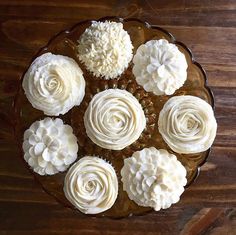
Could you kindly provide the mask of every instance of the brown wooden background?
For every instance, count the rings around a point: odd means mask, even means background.
[[[0,110],[0,234],[80,234],[110,234],[114,235],[123,234],[166,234],[170,235],[187,234],[236,235],[236,229],[236,167],[236,0],[152,0],[146,1],[104,0],[98,1],[54,0],[0,0]],[[198,62],[200,62],[206,70],[209,78],[209,84],[214,92],[216,104],[216,115],[219,126],[216,140],[208,162],[202,168],[198,180],[183,194],[181,202],[167,210],[138,217],[134,217],[118,220],[89,218],[65,208],[44,192],[24,166],[18,155],[12,129],[12,101],[21,76],[35,53],[56,33],[71,26],[79,21],[92,18],[96,19],[108,15],[117,15],[123,17],[136,17],[165,28],[175,35],[177,39],[189,46]]]

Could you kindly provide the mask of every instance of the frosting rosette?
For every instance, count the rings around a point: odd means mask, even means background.
[[[169,99],[165,104],[163,108],[160,113],[158,122],[159,130],[164,140],[169,146],[172,150],[178,153],[182,153],[186,154],[202,152],[206,150],[211,147],[215,138],[217,129],[217,125],[213,110],[211,106],[205,101],[200,98],[193,96],[187,95],[185,96],[175,96]]]
[[[141,105],[138,101],[132,94],[125,90],[117,89],[109,89],[98,93],[93,97],[85,113],[84,118],[84,123],[86,130],[88,136],[94,143],[103,148],[115,150],[119,150],[123,149],[137,140],[146,126],[146,120],[144,112]]]
[[[127,67],[132,59],[133,55],[132,51],[133,49],[132,43],[129,34],[123,28],[123,23],[112,22],[108,21],[102,22],[93,21],[90,27],[88,27],[78,40],[78,47],[77,45],[79,59],[83,62],[88,70],[93,73],[94,76],[99,77],[103,77],[106,79],[113,79],[122,74]]]
[[[72,163],[76,160],[77,156],[78,148],[77,139],[73,133],[72,128],[68,125],[63,124],[62,120],[58,118],[54,119],[48,118],[42,119],[44,120],[34,122],[24,133],[24,140],[23,144],[24,158],[25,160],[33,170],[35,172],[41,175],[52,175],[61,172],[65,171],[69,166]]]
[[[114,168],[109,163],[102,159],[97,157],[86,156],[82,158],[71,167],[67,173],[64,183],[64,192],[67,199],[78,209],[82,212],[86,214],[95,214],[100,213],[107,210],[112,207],[117,197],[118,193],[118,182],[116,174]]]
[[[70,110],[74,106],[78,106],[81,102],[85,94],[85,82],[82,71],[75,61],[73,59],[66,56],[59,55],[55,55],[51,53],[45,53],[35,59],[24,76],[22,85],[25,92],[26,96],[34,108],[43,111],[45,115],[57,116],[61,114],[64,114]]]
[[[123,190],[126,191],[130,199],[132,200],[140,206],[149,207],[153,207],[157,212],[161,209],[165,209],[169,208],[172,204],[176,203],[180,200],[180,196],[184,191],[184,187],[187,183],[186,174],[186,170],[182,164],[178,161],[175,155],[169,153],[163,149],[158,150],[153,147],[148,148],[144,148],[143,150],[135,152],[131,157],[125,159],[123,168],[121,169],[121,173],[123,185]]]
[[[183,85],[187,78],[187,69],[188,65],[184,54],[179,51],[178,47],[174,44],[170,43],[164,39],[158,40],[151,40],[140,46],[137,50],[134,56],[133,61],[134,65],[132,70],[138,84],[142,86],[148,92],[152,92],[156,95],[170,95],[172,94]]]

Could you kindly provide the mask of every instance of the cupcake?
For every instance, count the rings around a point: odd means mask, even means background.
[[[63,124],[62,120],[58,118],[54,119],[49,118],[45,118],[44,120],[34,122],[24,133],[24,140],[23,144],[24,158],[25,160],[33,170],[35,172],[41,175],[52,175],[64,171],[76,160],[77,156],[78,148],[77,139],[73,133],[72,128],[68,125]]]
[[[45,115],[56,116],[67,113],[72,107],[77,106],[81,103],[85,94],[85,82],[82,71],[75,61],[73,59],[66,56],[59,55],[55,55],[51,53],[45,53],[35,59],[24,76],[22,85],[25,92],[26,96],[33,107],[44,112]]]
[[[127,192],[129,198],[133,201],[140,206],[147,207],[152,207],[156,211],[169,208],[172,204],[176,203],[180,200],[180,196],[184,191],[184,187],[187,183],[186,174],[186,170],[181,163],[177,160],[176,156],[170,153],[163,149],[158,150],[153,147],[148,148],[144,148],[143,150],[135,152],[131,157],[125,159],[123,168],[121,169],[121,173],[123,185],[123,190]]]
[[[107,149],[117,150],[121,150],[128,146],[137,140],[146,126],[146,120],[144,112],[141,105],[138,101],[132,94],[125,90],[115,89],[108,89],[96,94],[92,99],[84,115],[84,123],[88,137],[96,144],[101,147]]]
[[[133,61],[134,65],[132,70],[138,84],[142,86],[147,92],[151,92],[157,95],[172,95],[178,88],[182,87],[187,78],[187,69],[188,65],[184,54],[179,51],[178,47],[174,44],[170,43],[164,39],[158,40],[151,40],[140,46],[137,50],[134,56]]]
[[[118,180],[114,168],[108,162],[98,157],[87,156],[82,158],[71,167],[67,173],[64,182],[64,192],[66,197],[77,209],[86,214],[95,214],[100,213],[107,210],[112,207],[117,197],[118,193]]]
[[[123,24],[121,23],[107,21],[103,22],[99,22],[93,21],[90,27],[88,27],[78,40],[78,57],[81,62],[84,63],[88,71],[90,71],[94,76],[98,77],[102,77],[105,79],[113,79],[121,75],[128,66],[133,56],[132,52],[133,46],[129,35],[123,28]]]
[[[200,98],[193,96],[187,95],[185,96],[175,96],[169,99],[165,104],[159,115],[158,126],[159,126],[159,130],[164,140],[172,150],[178,153],[182,153],[187,154],[197,153],[205,151],[211,147],[216,136],[217,126],[216,120],[211,106],[205,101]]]

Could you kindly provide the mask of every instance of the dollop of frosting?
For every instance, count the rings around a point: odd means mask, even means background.
[[[127,193],[130,199],[132,200],[140,206],[149,207],[153,207],[157,212],[161,209],[165,209],[169,208],[172,204],[176,203],[180,200],[180,196],[184,191],[184,187],[187,183],[186,174],[186,170],[182,164],[178,161],[175,155],[169,153],[163,149],[158,150],[153,147],[148,148],[144,148],[143,150],[135,152],[132,157],[124,159],[124,165],[121,171],[122,180],[123,184],[123,188]]]
[[[118,193],[118,182],[116,174],[114,168],[109,163],[104,160],[97,157],[86,156],[82,158],[71,167],[68,172],[65,178],[64,185],[64,192],[67,199],[78,209],[82,212],[86,214],[95,214],[100,213],[107,210],[112,207],[117,197]]]
[[[77,156],[78,148],[77,139],[73,133],[71,126],[63,124],[62,120],[58,118],[54,119],[48,118],[42,119],[44,120],[34,122],[24,133],[23,152],[24,150],[24,159],[35,172],[41,175],[52,175],[61,172],[65,171],[69,166],[72,163],[76,160]]]
[[[133,48],[131,40],[129,34],[123,28],[123,24],[121,23],[107,21],[103,22],[99,22],[93,21],[90,27],[87,28],[78,41],[78,55],[79,59],[83,62],[88,70],[93,73],[94,76],[99,77],[103,77],[106,79],[113,79],[120,75],[127,67],[133,56],[132,52]]]
[[[187,78],[187,68],[188,66],[186,60],[185,55],[179,51],[178,47],[174,44],[170,43],[164,39],[158,40],[151,40],[140,46],[137,50],[134,56],[133,61],[134,65],[132,70],[138,84],[142,86],[148,92],[152,92],[156,95],[171,95],[178,89],[182,86]]]
[[[56,116],[60,114],[64,114],[70,110],[74,106],[78,106],[81,102],[85,94],[85,82],[82,71],[75,61],[73,59],[66,56],[59,55],[55,55],[51,53],[45,53],[35,59],[24,76],[23,83],[22,85],[26,95],[33,107],[42,111],[47,115]]]
[[[186,154],[202,152],[210,148],[215,138],[217,129],[217,125],[213,110],[211,106],[205,101],[200,98],[193,96],[188,95],[184,96],[175,96],[169,99],[165,104],[159,115],[158,126],[159,126],[159,130],[164,140],[169,146],[172,150],[178,153],[182,153]]]
[[[115,150],[120,150],[126,147],[136,141],[139,137],[144,129],[146,125],[146,120],[144,112],[141,105],[138,101],[132,94],[125,90],[115,89],[109,89],[96,94],[91,101],[85,113],[84,118],[84,123],[86,130],[88,136],[94,143],[103,148]]]

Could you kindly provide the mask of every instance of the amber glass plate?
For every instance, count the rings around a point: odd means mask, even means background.
[[[142,87],[138,86],[132,73],[132,62],[122,75],[116,79],[107,81],[100,78],[96,78],[90,73],[85,68],[79,61],[76,55],[76,47],[77,41],[86,28],[91,25],[91,21],[86,21],[79,23],[69,30],[64,31],[53,37],[45,47],[41,49],[37,55],[32,60],[36,57],[46,52],[51,52],[57,54],[65,55],[74,58],[83,70],[86,83],[86,94],[84,99],[80,106],[74,108],[65,115],[59,117],[66,123],[71,125],[78,139],[79,147],[78,159],[86,155],[96,155],[108,160],[114,167],[117,173],[119,181],[119,192],[117,200],[112,208],[95,216],[106,216],[114,218],[119,218],[132,215],[138,215],[143,214],[152,210],[151,208],[140,207],[130,200],[127,195],[122,189],[122,184],[120,178],[120,171],[123,165],[123,159],[131,156],[134,151],[140,150],[145,147],[155,146],[157,149],[163,148],[173,153],[164,141],[159,133],[157,124],[159,113],[166,101],[173,96],[180,95],[191,95],[198,96],[214,106],[213,96],[206,83],[206,75],[203,69],[194,59],[190,51],[183,43],[176,41],[172,35],[160,27],[152,26],[137,19],[123,19],[115,17],[108,17],[100,19],[100,21],[110,20],[124,23],[124,29],[128,31],[134,46],[134,54],[139,46],[149,40],[154,39],[166,39],[170,42],[176,44],[181,52],[185,54],[188,65],[188,77],[183,87],[178,90],[171,96],[157,96],[146,92]],[[86,135],[85,128],[83,122],[83,115],[92,97],[97,93],[108,88],[116,88],[125,89],[132,93],[139,101],[143,107],[147,120],[147,127],[136,142],[121,151],[115,151],[103,149],[95,145]],[[21,86],[15,100],[15,133],[21,149],[23,138],[23,133],[34,121],[45,118],[43,112],[34,109],[25,97],[24,93]],[[53,176],[41,176],[31,171],[35,178],[42,186],[46,192],[55,197],[56,200],[66,206],[76,210],[66,199],[63,192],[63,185],[66,172],[57,174]],[[199,167],[205,162],[210,150],[197,154],[180,154],[174,153],[186,168],[187,172],[188,185],[190,185],[197,176],[199,172]]]

